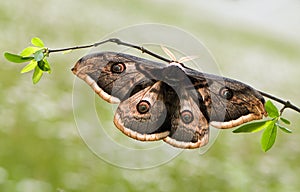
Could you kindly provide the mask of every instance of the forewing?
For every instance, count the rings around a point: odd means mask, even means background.
[[[194,87],[199,93],[199,97],[205,105],[204,111],[205,109],[211,125],[217,128],[231,128],[250,121],[260,119],[266,114],[264,107],[264,99],[262,95],[256,90],[248,85],[238,81],[231,79],[219,76],[208,74],[203,73],[190,69],[186,69],[186,73],[190,78],[194,85]]]
[[[118,103],[126,99],[135,93],[145,88],[154,84],[155,82],[147,77],[147,75],[144,71],[148,71],[152,69],[158,70],[165,65],[161,63],[154,62],[133,56],[125,54],[112,52],[102,52],[98,53],[94,53],[83,57],[77,62],[72,70],[75,75],[82,79],[93,88],[94,91],[102,98],[107,101],[111,103]]]

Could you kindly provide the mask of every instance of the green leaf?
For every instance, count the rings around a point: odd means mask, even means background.
[[[280,125],[276,125],[284,132],[287,133],[291,133],[293,132],[289,129]]]
[[[51,68],[49,63],[47,59],[44,58],[43,60],[45,63],[45,67],[49,69],[47,71],[50,75],[51,71]]]
[[[42,49],[38,47],[28,46],[30,47],[25,48],[21,53],[20,55],[24,57],[27,57],[32,55],[36,52]]]
[[[41,78],[43,74],[43,71],[37,66],[36,65],[32,78],[33,83],[36,84]]]
[[[43,42],[40,38],[36,37],[35,37],[31,39],[31,43],[35,46],[40,47],[44,47],[44,43]]]
[[[273,122],[269,124],[266,128],[262,135],[261,140],[261,146],[264,152],[268,151],[273,145],[275,142],[277,134],[277,126],[274,121],[270,121]]]
[[[276,106],[269,100],[265,103],[265,108],[267,112],[269,117],[274,118],[279,117],[279,112]]]
[[[282,117],[280,117],[280,120],[284,123],[288,125],[292,124],[291,123],[290,121]]]
[[[50,66],[48,62],[46,64],[45,60],[46,59],[39,61],[37,62],[38,66],[41,70],[46,72],[49,71],[50,71]]]
[[[269,125],[269,124],[273,122],[270,120],[266,120],[268,121],[262,121],[250,123],[243,125],[233,131],[233,133],[247,133],[251,132],[252,133],[257,132],[263,129]]]
[[[22,63],[30,61],[35,58],[33,57],[23,57],[19,55],[14,54],[6,52],[5,51],[4,55],[7,60],[11,62],[18,63]]]
[[[21,70],[21,73],[25,73],[30,71],[34,69],[37,65],[37,62],[34,60],[33,60]]]
[[[44,56],[44,50],[42,50],[44,49],[40,50],[34,53],[34,59],[38,62],[42,60],[43,60]]]

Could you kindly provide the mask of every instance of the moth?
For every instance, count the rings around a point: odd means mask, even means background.
[[[99,52],[90,54],[83,57],[78,61],[72,69],[73,73],[88,84],[101,98],[110,103],[119,103],[114,116],[114,123],[117,128],[129,137],[142,141],[151,141],[162,140],[175,147],[187,149],[198,148],[207,144],[209,140],[209,126],[222,129],[232,128],[247,122],[260,119],[267,115],[264,106],[265,101],[260,92],[250,86],[238,81],[220,76],[205,73],[186,67],[183,63],[165,59],[141,47],[118,41],[117,43],[123,45],[139,49],[167,62],[157,62],[127,54],[115,52]]]

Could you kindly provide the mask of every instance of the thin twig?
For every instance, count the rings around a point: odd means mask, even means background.
[[[156,58],[166,62],[171,63],[172,61],[148,50],[141,46],[136,45],[124,42],[119,39],[115,38],[111,38],[103,41],[92,44],[80,46],[76,46],[67,48],[55,49],[49,49],[47,50],[48,54],[56,52],[60,52],[72,50],[89,48],[98,46],[109,42],[114,43],[128,47],[129,47],[140,50],[142,53],[146,53]],[[300,113],[300,108],[296,106],[290,102],[289,101],[285,101],[279,98],[264,92],[260,91],[259,91],[262,95],[266,97],[284,105],[282,109],[280,111],[281,114],[287,108],[293,109],[294,110],[299,113]]]
[[[259,90],[260,94],[262,94],[264,96],[273,100],[284,105],[284,107],[280,110],[281,114],[286,108],[288,108],[292,109],[298,112],[299,114],[300,112],[300,108],[293,104],[289,101],[286,101],[274,96],[264,92],[260,91]]]
[[[116,44],[125,46],[137,49],[141,51],[142,53],[146,53],[154,57],[169,63],[172,62],[172,61],[159,55],[152,52],[148,50],[141,46],[139,46],[132,44],[124,42],[119,39],[115,38],[111,38],[103,41],[92,44],[80,46],[76,46],[67,48],[57,49],[48,49],[48,54],[56,52],[61,52],[66,51],[79,49],[83,49],[87,48],[96,47],[102,44],[104,44],[108,42],[116,43]]]

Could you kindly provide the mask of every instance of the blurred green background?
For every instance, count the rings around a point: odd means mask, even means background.
[[[0,56],[0,90],[0,192],[48,192],[52,191],[67,192],[87,191],[91,192],[106,191],[288,191],[300,191],[300,149],[299,145],[300,127],[300,115],[290,110],[285,111],[285,116],[292,121],[293,134],[279,133],[277,142],[269,152],[265,153],[260,149],[260,133],[252,134],[233,134],[230,130],[222,131],[209,151],[202,155],[195,150],[187,150],[170,162],[155,168],[144,170],[133,170],[116,167],[105,162],[93,154],[82,140],[76,129],[72,108],[72,89],[74,77],[70,70],[73,65],[87,51],[78,51],[65,55],[59,54],[51,56],[50,61],[53,65],[53,74],[45,75],[39,84],[31,85],[31,74],[19,75],[22,66],[7,62]],[[1,54],[5,51],[18,52],[28,45],[31,38],[37,36],[44,40],[47,47],[56,48],[95,42],[112,31],[135,24],[148,23],[160,23],[178,27],[191,33],[204,43],[211,51],[219,65],[222,75],[243,81],[259,89],[292,101],[299,106],[300,41],[300,11],[300,2],[295,0],[287,1],[239,1],[223,0],[211,2],[201,1],[178,1],[164,0],[144,1],[132,0],[128,1],[90,0],[83,1],[59,0],[42,1],[34,0],[19,1],[15,0],[8,1],[0,0],[0,46]]]

